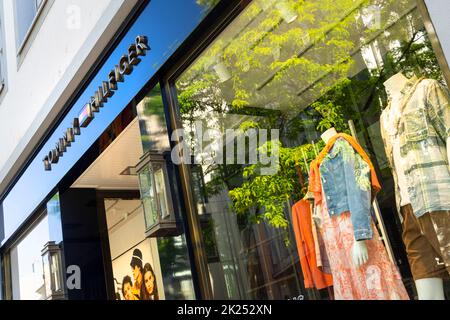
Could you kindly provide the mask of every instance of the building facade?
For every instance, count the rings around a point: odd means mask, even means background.
[[[1,295],[3,299],[145,300],[172,299],[401,299],[422,297],[420,280],[438,279],[435,289],[448,299],[448,255],[427,238],[422,270],[413,260],[405,208],[412,205],[414,222],[437,212],[445,228],[449,226],[450,192],[445,188],[426,188],[425,215],[418,214],[418,186],[450,183],[449,172],[450,113],[448,99],[450,40],[448,16],[450,5],[443,0],[344,0],[340,1],[206,0],[96,0],[2,0],[0,8],[1,71],[0,112],[0,185]],[[360,147],[346,151],[370,166],[356,168],[356,184],[372,184],[366,213],[371,236],[358,232],[355,204],[338,217],[326,213],[317,197],[324,197],[331,212],[334,198],[326,189],[314,189],[314,159],[335,159],[338,152],[322,140],[326,133],[344,133]],[[410,108],[413,101],[424,99],[420,111],[427,115],[417,120],[405,112],[396,121],[405,127],[399,130],[399,156],[407,161],[432,155],[433,161],[400,172],[389,156],[391,131],[384,120],[397,101],[388,83],[408,83],[400,91],[404,95],[410,83],[414,90],[400,100]],[[365,248],[367,256],[360,267],[351,262],[356,247]],[[315,192],[313,219],[307,198]],[[361,176],[371,171],[370,181]],[[382,265],[393,271],[385,274]],[[350,231],[355,237],[341,236]]]

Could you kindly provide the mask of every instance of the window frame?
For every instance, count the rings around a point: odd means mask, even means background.
[[[23,50],[26,43],[30,37],[31,34],[43,10],[43,9],[46,4],[48,0],[41,0],[41,2],[37,8],[35,8],[35,13],[33,19],[28,28],[27,31],[24,36],[23,39],[19,39],[18,28],[19,30],[19,16],[17,13],[17,4],[16,1],[14,7],[15,11],[15,20],[16,34],[16,38],[17,54],[19,55]],[[34,5],[37,5],[37,0],[33,0]]]
[[[195,30],[178,51],[179,55],[176,54],[166,62],[167,69],[161,69],[160,84],[168,115],[166,120],[168,123],[168,129],[171,136],[176,129],[183,129],[179,112],[178,103],[178,97],[176,87],[176,81],[179,77],[205,50],[245,9],[253,0],[233,0],[231,1],[220,1],[202,22],[201,26],[196,31]],[[209,273],[208,259],[203,238],[200,217],[198,216],[193,194],[191,187],[191,170],[189,165],[183,163],[178,166],[178,172],[180,179],[180,185],[183,196],[185,210],[186,222],[188,226],[189,236],[188,241],[190,241],[193,252],[193,264],[196,269],[197,274],[195,280],[199,290],[200,299],[211,300],[214,298],[213,289]],[[171,141],[175,144],[179,141]]]
[[[5,248],[1,252],[1,257],[2,277],[1,277],[3,281],[2,286],[2,296],[0,296],[0,299],[13,300],[13,292],[12,275],[14,271],[12,268],[11,257],[11,253],[12,249],[22,242],[43,220],[48,214],[47,210],[45,206],[41,206],[31,218],[29,222],[21,228],[15,237],[10,240],[12,241],[5,245]],[[19,270],[15,270],[16,272]]]
[[[4,18],[4,11],[3,2],[0,2],[0,103],[3,98],[5,91],[6,93],[7,81],[7,72],[6,51],[5,41]]]
[[[23,38],[24,39],[19,39],[19,16],[17,13],[17,3],[14,1],[13,9],[14,13],[15,39],[17,62],[17,69],[19,69],[36,36],[46,17],[52,5],[54,4],[55,0],[42,0],[37,9],[36,7],[36,12],[32,21],[28,28],[28,29]],[[34,4],[37,4],[38,0],[34,0]]]

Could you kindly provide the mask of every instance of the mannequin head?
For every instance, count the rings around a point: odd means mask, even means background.
[[[321,135],[322,140],[326,143],[333,137],[338,134],[335,128],[330,128]]]
[[[405,86],[408,81],[408,79],[401,73],[397,73],[386,81],[384,84],[386,91],[388,95],[391,99],[398,97],[401,93],[402,90]]]

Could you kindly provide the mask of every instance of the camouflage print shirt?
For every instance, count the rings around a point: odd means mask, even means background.
[[[418,79],[414,77],[408,83],[402,91],[403,96],[400,107],[401,116],[396,123],[389,123],[395,128],[387,128],[385,118],[391,106],[388,106],[381,116],[381,130],[389,162],[392,169],[396,185],[397,207],[400,208],[400,201],[396,170],[403,170],[406,177],[408,195],[415,214],[418,217],[430,212],[450,210],[450,170],[447,149],[447,142],[450,135],[450,96],[447,88],[442,87],[436,80],[428,79]],[[388,132],[397,132],[400,143],[400,159],[395,159],[396,164],[400,163],[402,168],[394,167],[392,136]]]

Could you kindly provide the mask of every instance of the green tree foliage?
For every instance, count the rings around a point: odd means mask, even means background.
[[[204,174],[210,177],[205,189],[210,196],[227,189],[233,202],[233,209],[240,216],[249,216],[254,223],[266,222],[276,228],[287,229],[286,206],[305,195],[307,184],[300,181],[308,175],[309,164],[323,144],[316,145],[316,151],[310,140],[303,138],[313,131],[322,132],[332,127],[350,134],[348,120],[354,120],[362,133],[366,131],[362,117],[379,117],[384,97],[382,84],[387,78],[402,70],[409,76],[414,73],[441,80],[442,76],[413,0],[279,0],[255,0],[244,11],[230,30],[219,37],[177,81],[181,117],[185,128],[193,129],[194,121],[202,121],[223,131],[228,129],[227,116],[238,115],[244,120],[234,124],[243,132],[253,129],[280,129],[278,174],[271,176],[260,175],[260,165],[249,166],[218,164],[204,165]],[[377,66],[360,68],[368,51],[383,57]],[[365,25],[366,8],[378,9],[371,14],[379,14],[374,21],[380,24],[375,26]],[[296,18],[294,23],[287,24],[289,15]],[[270,151],[270,143],[262,147]],[[299,144],[289,143],[298,140]]]

